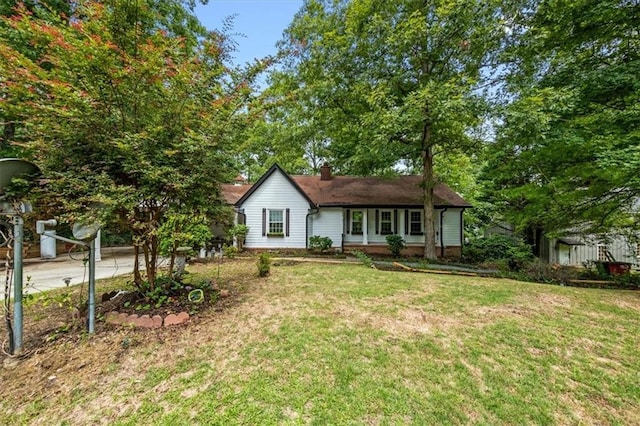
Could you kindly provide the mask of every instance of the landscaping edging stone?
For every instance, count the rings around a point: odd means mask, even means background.
[[[187,312],[181,312],[177,314],[169,314],[164,319],[159,315],[155,315],[152,317],[145,315],[139,316],[135,314],[120,313],[116,311],[112,311],[105,315],[105,321],[107,324],[148,328],[159,328],[163,326],[181,325],[189,321],[190,317]]]

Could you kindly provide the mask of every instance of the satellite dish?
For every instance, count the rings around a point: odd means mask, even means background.
[[[74,237],[78,240],[84,241],[91,240],[96,237],[97,234],[100,229],[100,224],[96,222],[88,224],[80,223],[75,223],[72,228],[72,233]]]
[[[2,158],[0,161],[0,194],[4,192],[14,178],[22,178],[31,176],[40,172],[39,168],[33,163],[23,160],[15,158]]]

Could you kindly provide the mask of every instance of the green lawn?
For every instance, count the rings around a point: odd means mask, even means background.
[[[264,280],[255,278],[255,262],[239,260],[223,266],[222,277],[243,295],[236,305],[194,319],[187,327],[157,331],[106,329],[94,337],[52,346],[22,362],[20,370],[3,371],[0,410],[8,413],[0,422],[48,424],[119,424],[124,425],[263,424],[640,424],[640,292],[570,288],[494,279],[376,271],[359,265],[304,264],[272,267],[272,275]],[[30,386],[28,398],[16,398],[18,387]],[[66,361],[45,368],[47,361],[63,354]],[[201,267],[193,273],[215,276]]]

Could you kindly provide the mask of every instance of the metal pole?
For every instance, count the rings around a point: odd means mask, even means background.
[[[95,238],[90,241],[89,246],[89,288],[88,311],[88,331],[91,335],[94,333],[95,315],[95,270],[96,266],[95,251]]]
[[[22,257],[23,245],[23,219],[18,216],[13,216],[14,232],[14,269],[13,273],[14,279],[14,328],[13,332],[14,340],[14,354],[21,354],[23,347],[23,311],[22,307],[23,295],[23,261]]]

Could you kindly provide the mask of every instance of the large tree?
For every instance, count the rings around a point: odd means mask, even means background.
[[[157,274],[158,230],[168,212],[213,218],[222,210],[218,183],[230,177],[230,153],[233,128],[244,119],[244,106],[253,93],[247,75],[255,76],[255,66],[248,75],[228,66],[233,43],[223,34],[214,32],[201,39],[182,36],[172,28],[152,2],[113,1],[104,2],[76,2],[72,17],[50,15],[44,20],[21,7],[13,18],[5,20],[0,33],[0,89],[3,95],[2,109],[21,120],[23,154],[41,167],[46,177],[45,195],[51,210],[64,221],[96,220],[95,207],[99,207],[102,220],[117,219],[133,232],[136,257],[142,256],[146,266],[146,278],[136,267],[135,282],[141,287],[146,280],[153,289]],[[40,52],[37,61],[15,49],[10,42],[18,36],[28,41],[30,46]],[[163,2],[176,8],[181,7],[179,2]]]
[[[287,97],[305,107],[296,119],[303,127],[313,123],[328,145],[329,158],[338,169],[360,174],[379,174],[387,172],[402,164],[422,173],[424,193],[425,258],[436,258],[433,210],[433,190],[437,180],[434,174],[434,156],[450,153],[468,152],[479,144],[473,129],[482,122],[484,107],[480,85],[490,73],[494,57],[505,37],[504,18],[507,13],[498,1],[418,0],[307,0],[286,32],[282,46],[289,54],[284,70],[273,79],[288,84]]]
[[[637,2],[605,0],[599,2],[538,0],[525,7],[513,27],[519,41],[511,48],[512,65],[508,85],[513,101],[506,110],[486,172],[489,199],[496,204],[506,219],[533,236],[537,231],[560,232],[570,229],[587,233],[603,233],[624,228],[638,228],[637,216],[629,212],[637,211],[640,192],[640,63],[640,6]]]

